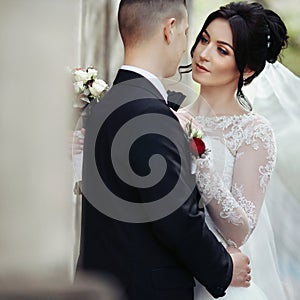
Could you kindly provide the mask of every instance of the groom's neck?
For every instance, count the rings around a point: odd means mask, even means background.
[[[161,58],[165,56],[160,51],[159,47],[149,46],[140,46],[129,49],[125,49],[124,60],[124,64],[137,67],[145,70],[155,75],[160,78],[164,78],[164,63]]]

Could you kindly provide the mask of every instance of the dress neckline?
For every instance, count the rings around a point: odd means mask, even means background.
[[[255,115],[253,112],[247,112],[242,114],[224,115],[218,115],[212,116],[198,115],[194,118],[197,118],[206,119],[219,120],[221,121],[225,119],[238,119],[248,117]]]

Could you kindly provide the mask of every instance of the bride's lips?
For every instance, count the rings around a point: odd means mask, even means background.
[[[198,72],[202,72],[203,73],[208,72],[210,71],[203,66],[197,63],[195,64],[196,66],[196,68]]]

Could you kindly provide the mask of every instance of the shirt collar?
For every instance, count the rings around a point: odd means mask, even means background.
[[[163,97],[166,103],[168,103],[167,96],[168,98],[168,95],[165,89],[165,88],[159,78],[155,75],[145,70],[134,66],[126,65],[122,65],[120,69],[131,71],[137,73],[141,75],[151,82],[160,93]]]

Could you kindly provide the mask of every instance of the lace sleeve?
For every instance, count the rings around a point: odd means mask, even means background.
[[[215,171],[213,161],[208,164],[206,160],[197,159],[197,171],[196,176],[198,188],[202,194],[202,197],[208,211],[218,230],[229,245],[238,247],[244,244],[256,226],[257,219],[262,205],[266,189],[275,164],[276,151],[273,131],[267,122],[256,122],[243,130],[243,138],[241,143],[236,152],[231,189],[225,185],[220,174]]]

